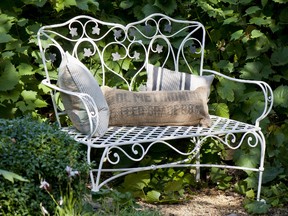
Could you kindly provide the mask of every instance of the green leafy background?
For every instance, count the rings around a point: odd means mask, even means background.
[[[214,69],[230,76],[239,78],[263,80],[270,84],[273,89],[275,98],[273,110],[267,119],[261,123],[267,140],[267,152],[265,164],[267,168],[265,172],[263,196],[270,205],[275,206],[283,205],[288,202],[287,192],[288,174],[288,161],[285,152],[288,152],[288,124],[287,120],[288,110],[288,39],[287,35],[288,13],[288,0],[263,0],[259,1],[247,0],[226,0],[222,1],[212,0],[203,1],[199,0],[91,0],[0,0],[0,118],[13,118],[28,113],[33,113],[44,118],[50,118],[53,112],[47,88],[40,84],[43,73],[36,37],[37,31],[41,25],[63,22],[76,15],[85,14],[107,21],[126,23],[140,19],[152,13],[159,12],[178,18],[200,21],[205,25],[207,32],[205,67]],[[260,93],[255,89],[240,85],[235,85],[227,80],[217,79],[214,84],[217,90],[213,92],[210,102],[210,110],[221,116],[239,118],[244,121],[252,122],[256,117],[256,111],[263,103],[259,98]],[[237,182],[239,191],[247,191],[247,196],[251,196],[250,188],[254,188],[251,174],[241,182]],[[242,149],[236,153],[235,164],[255,163],[249,159],[245,160],[246,149]],[[150,199],[159,200],[160,196],[157,191],[152,188],[149,194]],[[255,206],[247,205],[252,211]]]

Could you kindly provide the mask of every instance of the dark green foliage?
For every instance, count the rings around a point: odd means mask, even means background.
[[[40,215],[40,203],[52,213],[55,208],[55,204],[51,198],[45,190],[40,188],[41,180],[45,180],[50,184],[49,191],[59,202],[61,196],[67,194],[69,184],[74,191],[74,195],[80,199],[85,189],[85,182],[87,182],[87,167],[84,156],[80,150],[80,145],[78,144],[65,134],[58,130],[58,128],[39,121],[27,116],[23,118],[16,118],[13,120],[0,120],[0,156],[1,154],[0,168],[14,172],[28,180],[28,182],[16,181],[13,183],[4,179],[4,177],[0,176],[0,212],[5,215]],[[65,170],[67,165],[80,172],[80,175],[74,178],[68,176]]]

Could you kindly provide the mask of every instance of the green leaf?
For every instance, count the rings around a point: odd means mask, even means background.
[[[77,5],[76,0],[66,0],[62,1],[64,2],[65,7],[76,6]]]
[[[165,0],[167,1],[160,0],[156,0],[155,3],[156,6],[158,7],[164,12],[168,15],[171,15],[177,8],[177,4],[175,0]]]
[[[13,183],[14,183],[14,179],[21,181],[27,182],[29,181],[25,179],[19,175],[12,172],[11,172],[4,170],[0,169],[0,175],[3,175],[4,178],[12,182]]]
[[[237,23],[239,21],[238,17],[232,17],[225,19],[223,23],[224,25],[233,23]]]
[[[19,77],[17,72],[15,68],[11,62],[9,61],[3,61],[0,65],[0,91],[6,91],[11,90],[17,85],[19,81]]]
[[[271,57],[271,61],[272,65],[276,66],[280,66],[284,65],[288,63],[288,46],[284,46],[286,47],[281,47],[277,49],[272,53]]]
[[[17,68],[19,72],[20,77],[21,76],[28,75],[32,75],[34,74],[33,67],[30,65],[25,63],[21,63]]]
[[[24,2],[26,4],[30,4],[35,5],[39,7],[43,7],[47,1],[48,0],[22,0],[22,2]]]
[[[150,181],[150,176],[149,172],[138,172],[140,173],[135,173],[125,176],[124,182],[123,184],[125,188],[129,188],[129,190],[143,190],[143,188],[147,186]]]
[[[165,186],[165,189],[164,187],[165,192],[173,192],[180,191],[183,187],[182,181],[172,181],[168,182]]]
[[[231,38],[230,39],[231,41],[240,39],[243,35],[244,36],[243,30],[239,30],[231,34]]]
[[[4,102],[6,100],[10,103],[16,103],[18,100],[20,96],[20,92],[18,90],[14,89],[12,91],[6,92],[8,91],[4,92],[1,92],[0,97],[0,102]]]
[[[265,184],[272,181],[279,175],[284,172],[284,168],[282,167],[276,167],[272,166],[274,167],[265,167],[265,170],[263,176],[263,181],[262,179],[263,184]]]
[[[36,100],[37,92],[33,91],[29,91],[25,90],[21,93],[21,95],[25,101],[32,100]]]
[[[5,59],[9,59],[16,54],[12,51],[5,51],[7,52],[2,52],[2,58]]]
[[[147,194],[146,201],[151,202],[159,202],[159,199],[161,195],[161,193],[155,190],[151,190],[153,191],[149,191]]]
[[[122,0],[119,7],[123,9],[127,9],[132,7],[134,5],[134,1],[132,0],[124,0],[123,2]]]
[[[234,93],[235,91],[239,91],[239,83],[238,83],[231,81],[230,81],[226,79],[223,78],[219,79],[219,82],[217,86],[217,92],[222,99],[232,102],[234,101]]]
[[[24,27],[28,22],[29,20],[24,18],[20,18],[22,19],[19,19],[17,23],[20,27]]]
[[[255,195],[254,191],[252,189],[247,191],[245,192],[247,193],[245,193],[248,198],[253,199],[254,199]]]
[[[50,88],[45,85],[41,83],[38,85],[38,88],[44,92],[46,94],[47,94],[52,90]]]
[[[266,25],[268,25],[272,23],[272,21],[271,17],[267,17],[263,16],[265,17],[254,17],[249,20],[250,25],[251,24],[255,24],[259,26]]]
[[[0,33],[1,33],[0,35],[4,34],[7,35],[13,25],[13,21],[16,19],[14,17],[10,17],[7,15],[3,13],[0,13]],[[9,36],[11,37],[10,34]],[[7,37],[6,35],[5,37]]]
[[[251,38],[257,38],[262,36],[263,34],[261,31],[257,30],[253,30],[251,33]]]
[[[75,0],[64,0],[60,1],[57,1],[53,2],[55,10],[58,12],[65,9],[65,7],[76,6],[77,4]]]
[[[218,116],[225,117],[225,118],[229,118],[229,109],[227,105],[228,104],[220,103],[214,103],[209,106],[212,111],[212,113]],[[211,112],[210,110],[209,112]]]
[[[246,204],[245,207],[247,209],[248,213],[258,214],[262,214],[267,213],[270,207],[266,202],[256,201],[254,201],[254,202]]]
[[[34,102],[35,107],[40,108],[47,107],[48,105],[49,104],[45,101],[44,100],[36,99]]]
[[[249,7],[248,10],[247,8],[245,12],[247,13],[244,15],[250,15],[255,13],[260,10],[262,9],[258,6],[253,6]]]
[[[255,168],[259,162],[260,157],[260,153],[259,150],[254,148],[255,149],[251,149],[249,153],[246,153],[242,150],[237,150],[234,154],[234,160],[238,166],[251,168]],[[254,138],[252,134],[251,136],[245,137],[248,138],[246,139],[251,138],[251,144],[255,142],[256,142],[255,137]],[[246,170],[245,171],[248,175],[253,171]]]
[[[217,67],[221,69],[226,72],[230,72],[229,73],[233,72],[234,68],[234,67],[233,63],[232,63],[227,60],[221,60],[217,63]]]
[[[88,11],[99,10],[99,3],[93,0],[77,0],[76,3],[77,3],[77,7],[81,9],[81,10]]]
[[[244,79],[247,79],[260,80],[264,77],[268,77],[270,73],[272,73],[273,72],[271,68],[269,65],[262,65],[264,64],[258,61],[256,62],[249,62],[245,64],[244,68],[240,71],[241,73],[240,77]],[[267,69],[269,69],[270,67],[270,70]]]
[[[288,108],[288,86],[282,85],[278,87],[274,90],[274,105],[276,106],[280,106],[286,108]]]
[[[11,41],[15,41],[15,39],[9,34],[2,33],[1,35],[0,33],[0,43],[7,43]]]
[[[282,4],[288,3],[288,0],[273,0],[274,2]]]

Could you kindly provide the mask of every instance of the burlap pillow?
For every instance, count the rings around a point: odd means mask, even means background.
[[[101,87],[109,107],[110,113],[110,119],[109,124],[116,126],[161,126],[172,125],[200,125],[204,127],[210,127],[211,121],[208,112],[208,105],[207,88],[201,87],[193,91],[156,91],[132,92],[124,90],[112,89],[108,87]]]
[[[205,87],[208,89],[207,93],[210,94],[210,87],[213,80],[214,79],[214,75],[202,76],[195,75],[187,73],[180,72],[176,72],[165,68],[159,67],[149,64],[148,65],[146,69],[147,69],[147,91],[172,90],[194,90],[200,87]]]
[[[106,132],[108,128],[109,118],[109,109],[104,96],[97,82],[86,66],[77,59],[72,56],[67,52],[66,52],[62,59],[59,69],[58,84],[60,88],[74,92],[88,93],[93,99],[98,109],[99,115],[99,126],[93,135],[102,136]],[[65,94],[61,93],[61,98],[62,98],[65,109],[73,124],[80,132],[85,133],[90,133],[90,127],[87,113],[83,103],[78,97]],[[96,124],[92,127],[95,128]]]

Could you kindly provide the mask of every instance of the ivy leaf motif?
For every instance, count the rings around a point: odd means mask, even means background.
[[[134,54],[133,58],[137,60],[141,59],[140,58],[140,53],[139,53],[135,51],[134,50]]]
[[[92,34],[96,34],[99,35],[100,33],[100,28],[97,26],[96,26],[92,28],[93,32],[92,30]]]
[[[135,37],[136,36],[136,32],[135,29],[131,29],[129,32],[129,34],[131,37]]]
[[[113,59],[113,61],[116,61],[120,60],[121,56],[117,51],[116,53],[112,53]]]
[[[191,45],[190,48],[190,52],[193,54],[197,53],[196,52],[196,47]]]
[[[163,46],[162,46],[158,44],[157,43],[156,52],[159,53],[163,52]]]
[[[71,28],[69,33],[70,33],[72,37],[78,36],[77,29],[78,28]]]
[[[121,30],[114,30],[114,37],[118,38],[117,39],[121,37]]]
[[[56,61],[56,54],[54,53],[49,53],[49,56],[50,60],[52,63]]]
[[[151,26],[149,25],[145,25],[145,29],[146,33],[150,33],[151,31]]]
[[[172,26],[170,24],[166,24],[164,30],[165,31],[171,33],[172,30]]]
[[[89,57],[92,56],[92,50],[91,52],[90,48],[84,48],[84,55],[85,57]]]

